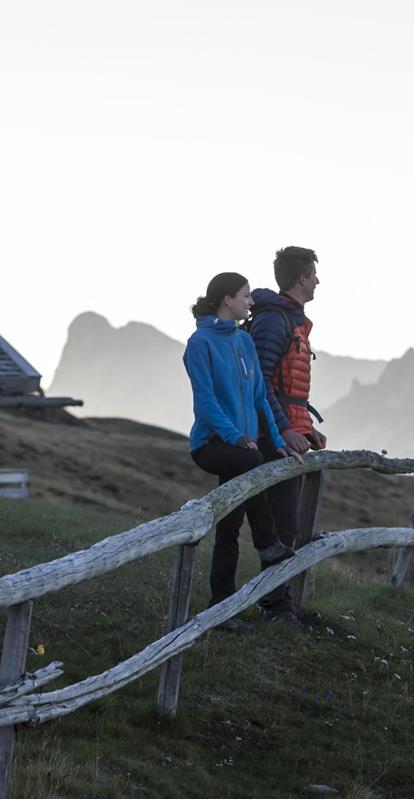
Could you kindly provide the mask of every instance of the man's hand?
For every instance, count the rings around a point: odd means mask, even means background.
[[[253,440],[248,440],[246,443],[246,447],[253,450],[258,450],[258,447],[255,441]]]
[[[291,428],[287,428],[280,433],[290,449],[299,454],[306,453],[310,446],[308,439],[303,435],[299,433],[295,433]]]
[[[320,450],[326,448],[327,438],[321,433],[313,428],[312,434],[308,436],[310,446],[312,450]]]

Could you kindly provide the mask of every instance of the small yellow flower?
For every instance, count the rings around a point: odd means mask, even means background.
[[[45,648],[44,644],[40,644],[42,643],[38,644],[36,648],[36,652],[38,656],[43,656],[45,653]]]

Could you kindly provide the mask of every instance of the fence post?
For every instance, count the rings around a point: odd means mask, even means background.
[[[396,562],[391,579],[391,584],[396,587],[401,587],[405,581],[411,564],[414,553],[414,547],[404,547],[399,549],[399,551]],[[411,525],[414,529],[414,513],[411,513],[410,520]]]
[[[32,600],[8,607],[7,618],[0,665],[0,688],[21,678],[25,671],[31,619],[32,609]],[[16,734],[16,729],[13,725],[0,729],[0,798],[7,798],[9,789]]]
[[[166,634],[182,625],[188,620],[196,546],[198,542],[193,545],[182,545],[178,547],[173,567],[172,582],[166,628]],[[157,712],[159,716],[173,720],[176,716],[182,668],[183,654],[182,652],[163,663],[161,667],[157,698]]]
[[[303,480],[301,495],[299,518],[299,531],[295,545],[297,550],[309,542],[312,538],[317,528],[323,489],[324,476],[322,471],[305,474]],[[294,604],[299,608],[302,607],[306,590],[307,572],[306,570],[291,580],[291,586]]]

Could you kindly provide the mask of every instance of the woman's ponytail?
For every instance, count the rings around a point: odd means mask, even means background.
[[[230,272],[217,274],[208,284],[206,296],[198,297],[196,304],[192,306],[192,312],[195,318],[216,314],[224,297],[228,295],[233,298],[241,288],[247,284],[247,279],[238,273]]]
[[[217,312],[218,306],[211,300],[209,300],[208,296],[203,296],[198,298],[196,304],[192,306],[192,313],[195,318],[202,316],[206,316],[214,314]]]

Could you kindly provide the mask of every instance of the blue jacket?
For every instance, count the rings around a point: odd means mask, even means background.
[[[194,409],[195,421],[190,434],[190,450],[193,451],[205,444],[216,434],[224,441],[234,445],[243,437],[256,441],[258,436],[258,413],[264,413],[272,441],[276,447],[285,447],[285,443],[280,435],[266,397],[265,387],[254,344],[249,334],[239,329],[233,321],[222,320],[213,316],[207,316],[197,319],[197,330],[188,341],[184,357],[184,363],[192,385],[194,400]]]
[[[252,308],[253,319],[250,329],[250,333],[254,341],[265,383],[267,397],[280,431],[290,427],[290,422],[281,406],[274,389],[273,383],[274,375],[286,350],[286,324],[283,316],[272,311],[270,306],[279,306],[291,316],[293,329],[305,325],[305,315],[304,310],[298,303],[290,301],[272,290],[257,288],[251,294],[255,304]]]

